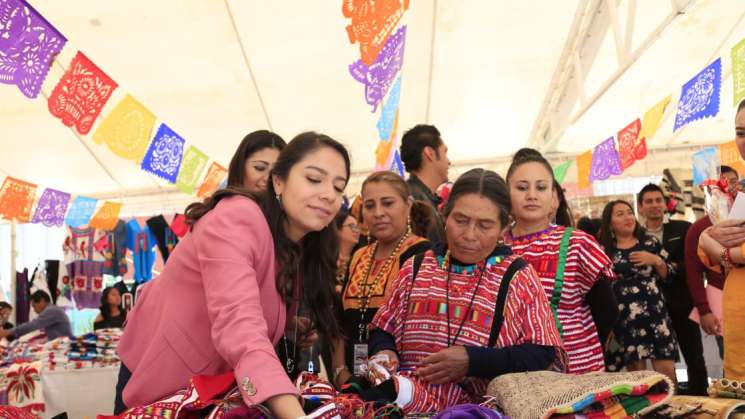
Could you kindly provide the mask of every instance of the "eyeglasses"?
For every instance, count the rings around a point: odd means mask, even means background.
[[[342,227],[346,227],[350,229],[351,231],[356,232],[360,232],[360,228],[357,224],[351,223],[350,224],[346,224],[342,225]]]

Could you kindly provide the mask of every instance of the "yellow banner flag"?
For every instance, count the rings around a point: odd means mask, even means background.
[[[122,207],[122,203],[119,203],[108,201],[107,200],[89,222],[89,226],[95,228],[106,230],[113,230],[116,226],[118,219],[118,217]]]
[[[104,143],[118,156],[129,160],[133,160],[139,163],[145,154],[152,137],[152,131],[156,118],[154,114],[130,95],[126,95],[116,106],[112,112],[107,116],[98,128],[93,136],[94,141],[99,144]]]
[[[659,128],[663,116],[666,108],[671,100],[671,95],[668,96],[648,110],[644,115],[641,130],[637,138],[641,141],[643,139],[651,139],[655,134]]]
[[[577,185],[580,190],[585,189],[591,186],[590,180],[589,180],[592,164],[592,149],[576,157],[577,169]]]
[[[731,141],[720,145],[719,148],[721,165],[729,166],[738,172],[742,177],[745,173],[745,162],[742,158],[739,150],[735,141]]]

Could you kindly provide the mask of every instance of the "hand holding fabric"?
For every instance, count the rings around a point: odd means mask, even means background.
[[[399,364],[398,356],[393,352],[388,350],[384,350],[369,358],[367,362],[363,367],[363,371],[366,372],[368,380],[375,386],[379,385],[389,379],[394,374],[397,372]]]
[[[469,358],[465,347],[461,346],[453,346],[440,351],[423,359],[417,373],[424,380],[432,384],[442,384],[462,381],[467,376],[469,363]]]

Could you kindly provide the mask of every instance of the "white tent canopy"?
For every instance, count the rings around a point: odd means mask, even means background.
[[[672,108],[650,146],[717,143],[733,138],[733,112],[729,51],[745,34],[745,3],[741,0],[531,0],[527,1],[485,0],[413,0],[401,23],[408,25],[402,79],[399,132],[418,123],[434,123],[441,131],[457,169],[480,163],[492,166],[522,146],[531,145],[550,152],[579,153],[610,137],[668,94],[673,94]],[[341,1],[176,0],[115,2],[32,0],[32,5],[68,38],[68,43],[48,77],[43,90],[49,94],[77,50],[81,50],[120,85],[102,112],[105,116],[126,93],[132,94],[179,134],[219,162],[227,164],[242,136],[255,129],[272,129],[288,140],[303,130],[319,130],[347,144],[353,156],[353,170],[360,175],[372,169],[377,138],[375,125],[379,117],[364,100],[364,87],[350,76],[347,66],[359,58],[359,47],[348,42]],[[125,214],[177,210],[192,198],[176,192],[172,186],[94,143],[89,136],[79,138],[48,112],[45,99],[27,100],[14,86],[0,85],[0,172],[47,187],[102,198],[124,198]],[[680,86],[721,54],[725,68],[720,113],[716,118],[695,122],[673,136],[672,123]],[[676,154],[674,161],[658,158],[635,165],[636,172],[659,171],[660,165],[690,166]]]

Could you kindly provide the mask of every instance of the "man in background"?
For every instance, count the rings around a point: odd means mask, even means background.
[[[31,296],[31,305],[35,312],[39,315],[36,319],[8,330],[0,330],[0,338],[7,337],[16,339],[24,335],[37,330],[44,330],[49,341],[63,336],[72,337],[72,331],[70,322],[63,309],[52,304],[50,296],[45,291],[37,290]]]
[[[638,194],[638,206],[640,214],[644,217],[646,230],[648,234],[656,237],[668,254],[668,258],[674,267],[675,271],[669,285],[662,285],[662,289],[675,333],[687,367],[688,375],[688,387],[682,391],[687,394],[707,396],[708,376],[705,363],[702,339],[699,326],[689,318],[693,303],[688,287],[686,278],[685,247],[686,235],[691,224],[685,221],[677,220],[669,220],[666,216],[667,204],[663,191],[658,185],[648,184]]]
[[[425,202],[432,207],[433,222],[430,227],[427,237],[432,243],[445,242],[444,229],[444,223],[441,215],[437,208],[441,201],[436,192],[438,187],[448,181],[448,174],[450,162],[447,156],[448,149],[441,137],[440,133],[434,125],[417,125],[404,133],[401,141],[400,154],[406,170],[409,174],[408,183],[412,197],[416,200]]]
[[[12,307],[9,303],[2,301],[4,302],[0,302],[0,322],[3,330],[8,330],[13,328],[13,324],[9,322],[10,317],[12,313]]]

